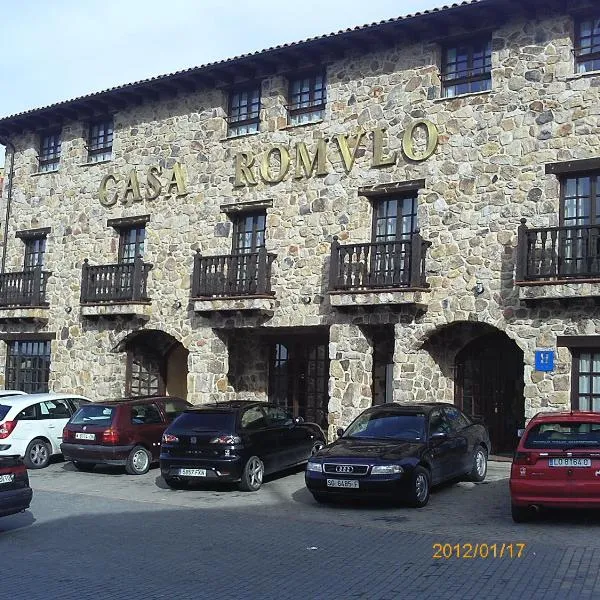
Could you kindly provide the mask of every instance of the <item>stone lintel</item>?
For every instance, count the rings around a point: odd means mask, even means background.
[[[554,282],[542,284],[529,285],[525,283],[517,283],[519,290],[519,299],[524,302],[551,300],[576,300],[588,298],[600,298],[600,280],[594,281],[584,281]]]
[[[195,312],[202,313],[233,312],[251,312],[260,313],[267,316],[272,316],[274,313],[275,303],[275,299],[271,297],[267,298],[241,298],[237,297],[235,298],[197,299],[193,300],[193,307]]]
[[[0,322],[15,321],[15,322],[24,321],[33,321],[44,322],[48,321],[49,306],[44,307],[0,307]]]
[[[81,305],[81,317],[111,317],[130,316],[146,319],[150,318],[152,311],[152,305],[148,302],[132,302],[128,303],[117,303],[87,304]]]
[[[426,310],[428,305],[428,298],[424,295],[428,292],[421,290],[404,290],[402,291],[373,291],[365,292],[361,291],[343,292],[329,292],[331,306],[337,308],[344,308],[349,309],[354,307],[359,308],[359,307],[383,305],[394,305],[398,306],[411,305],[419,307],[422,310]]]

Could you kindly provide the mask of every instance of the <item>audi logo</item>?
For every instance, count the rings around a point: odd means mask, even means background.
[[[351,473],[353,472],[353,468],[352,466],[340,465],[338,466],[336,466],[336,472],[341,473]]]

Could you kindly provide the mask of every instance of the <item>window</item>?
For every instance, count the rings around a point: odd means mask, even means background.
[[[163,423],[161,415],[156,405],[152,404],[146,405],[131,406],[131,423],[135,425],[140,425],[159,424]]]
[[[36,267],[43,267],[45,250],[46,248],[46,236],[40,237],[32,237],[24,239],[25,248],[24,251],[24,269],[25,271],[33,269]]]
[[[143,257],[145,244],[145,225],[140,225],[127,228],[120,228],[119,250],[118,263],[132,263],[138,257]]]
[[[558,421],[554,422],[546,422],[540,423],[532,427],[528,434],[524,444],[525,448],[545,448],[570,449],[600,446],[600,424],[595,422],[575,421],[563,422]]]
[[[53,132],[41,136],[40,141],[39,164],[39,172],[49,172],[58,170],[60,160],[61,148],[61,136],[60,132]]]
[[[48,385],[50,366],[50,341],[35,341],[9,341],[7,345],[6,380],[6,387],[10,389],[19,389],[28,393],[48,392]]]
[[[466,41],[460,44],[446,47],[443,53],[442,76],[444,97],[452,97],[462,94],[491,90],[491,40],[487,38],[479,41]]]
[[[254,430],[262,428],[266,426],[265,418],[261,408],[257,406],[247,409],[242,416],[241,423],[242,429],[250,430]]]
[[[577,410],[600,412],[600,348],[583,351],[573,350],[573,370],[574,388],[571,400],[573,407]]]
[[[282,426],[291,424],[293,421],[292,415],[288,412],[282,408],[278,407],[266,406],[265,411],[269,420],[270,424],[276,426]]]
[[[442,410],[440,409],[436,409],[431,412],[430,416],[429,427],[430,436],[439,433],[450,433],[450,426]]]
[[[471,424],[470,420],[459,410],[456,408],[451,406],[444,409],[445,415],[448,422],[452,431],[459,431],[463,429]]]
[[[107,406],[100,406],[92,404],[84,405],[76,412],[71,421],[72,425],[94,425],[104,427],[108,427],[112,424],[113,418],[116,412],[115,408]]]
[[[233,247],[233,254],[242,254],[255,253],[265,245],[266,214],[263,212],[259,213],[245,213],[234,220]]]
[[[98,162],[110,160],[112,156],[113,133],[114,127],[112,119],[104,119],[106,120],[97,121],[90,124],[88,143],[88,162]]]
[[[326,79],[324,73],[317,73],[304,75],[290,81],[289,92],[289,100],[288,111],[290,124],[295,125],[317,121],[323,119],[325,114],[326,98]]]
[[[185,410],[189,407],[185,401],[174,399],[170,399],[165,401],[163,405],[166,416],[168,421],[171,421],[181,414]]]
[[[27,420],[38,420],[39,416],[39,403],[30,406],[22,410],[16,417],[16,421]]]
[[[163,361],[158,358],[153,356],[146,352],[140,351],[130,353],[128,358],[129,360],[128,395],[136,396],[162,395],[165,389],[163,373]]]
[[[577,22],[575,28],[576,33],[575,50],[576,69],[578,73],[584,73],[592,71],[600,70],[600,17],[590,17]]]
[[[47,401],[40,403],[40,411],[42,419],[69,419],[71,416],[71,411],[66,400],[60,399],[54,399],[56,400]]]
[[[230,93],[228,111],[228,136],[235,136],[258,132],[260,121],[260,86],[255,87],[235,90]]]

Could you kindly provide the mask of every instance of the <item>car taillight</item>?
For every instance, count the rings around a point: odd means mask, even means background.
[[[162,437],[162,443],[175,443],[179,442],[179,438],[177,436],[170,434],[166,434],[165,432]]]
[[[112,444],[117,444],[119,441],[119,435],[117,431],[110,429],[103,431],[102,437],[102,441],[103,443]]]
[[[241,438],[237,436],[231,435],[224,435],[222,436],[216,437],[210,440],[210,444],[241,444]]]
[[[66,426],[63,430],[62,436],[62,440],[64,441],[69,439],[70,437],[70,432]]]
[[[14,429],[17,423],[17,421],[5,421],[4,423],[0,424],[0,439],[4,439],[8,437]]]
[[[513,460],[513,464],[533,464],[533,457],[531,452],[516,451]]]

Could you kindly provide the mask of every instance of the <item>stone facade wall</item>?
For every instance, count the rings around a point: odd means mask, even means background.
[[[375,53],[352,55],[327,62],[327,107],[324,121],[304,126],[286,125],[287,80],[277,75],[262,81],[261,133],[227,139],[226,94],[219,90],[199,91],[117,112],[112,162],[86,165],[86,125],[74,121],[63,128],[61,167],[57,173],[37,174],[37,137],[30,133],[16,138],[14,197],[9,228],[7,270],[20,270],[23,244],[13,236],[17,230],[51,226],[45,263],[54,275],[48,284],[49,320],[44,330],[58,332],[53,351],[51,387],[86,393],[90,385],[98,399],[122,392],[124,356],[113,351],[122,337],[142,326],[170,333],[189,350],[188,396],[194,403],[216,398],[220,392],[238,393],[228,378],[230,353],[217,329],[248,326],[268,328],[330,326],[330,424],[344,424],[370,402],[371,348],[360,325],[396,322],[394,398],[401,401],[417,398],[453,401],[453,385],[447,365],[423,346],[439,329],[454,323],[477,321],[505,331],[525,353],[525,388],[527,416],[543,405],[560,408],[569,403],[570,352],[560,349],[556,372],[544,375],[533,371],[534,348],[555,346],[558,334],[597,335],[600,311],[596,306],[576,308],[556,304],[522,305],[513,278],[518,221],[525,216],[529,226],[558,225],[559,185],[555,175],[545,175],[545,163],[600,156],[600,75],[574,76],[570,17],[552,14],[534,22],[516,19],[493,30],[492,91],[452,99],[440,98],[439,45],[431,39]],[[418,195],[418,215],[422,238],[431,241],[426,263],[429,286],[426,312],[410,319],[392,317],[386,308],[351,316],[331,308],[327,291],[330,244],[335,235],[343,243],[371,241],[372,201],[357,192],[364,186],[425,179]],[[276,300],[272,318],[197,316],[188,305],[194,251],[210,256],[231,252],[232,222],[220,205],[271,200],[267,213],[266,249],[278,256],[273,264],[272,285]],[[85,257],[93,264],[116,263],[118,235],[106,219],[149,214],[145,259],[153,264],[148,283],[153,312],[145,325],[131,320],[88,322],[79,315],[81,267]],[[328,175],[295,179],[292,169],[280,183],[234,187],[234,157],[237,152],[253,152],[257,158],[274,143],[291,147],[304,141],[311,153],[322,138],[328,140]],[[399,151],[404,130],[423,116],[437,125],[441,139],[435,154],[423,162],[410,161],[400,154],[396,165],[372,169],[372,133],[365,136],[350,173],[346,173],[332,137],[387,127],[387,153]],[[142,181],[149,166],[171,169],[176,161],[183,165],[189,194],[181,196],[162,194],[154,201],[118,203],[107,209],[98,202],[98,188],[103,176],[111,172],[122,179],[135,167]],[[237,377],[235,384],[262,397],[265,392],[257,380]],[[479,280],[484,292],[477,296],[472,289]]]

